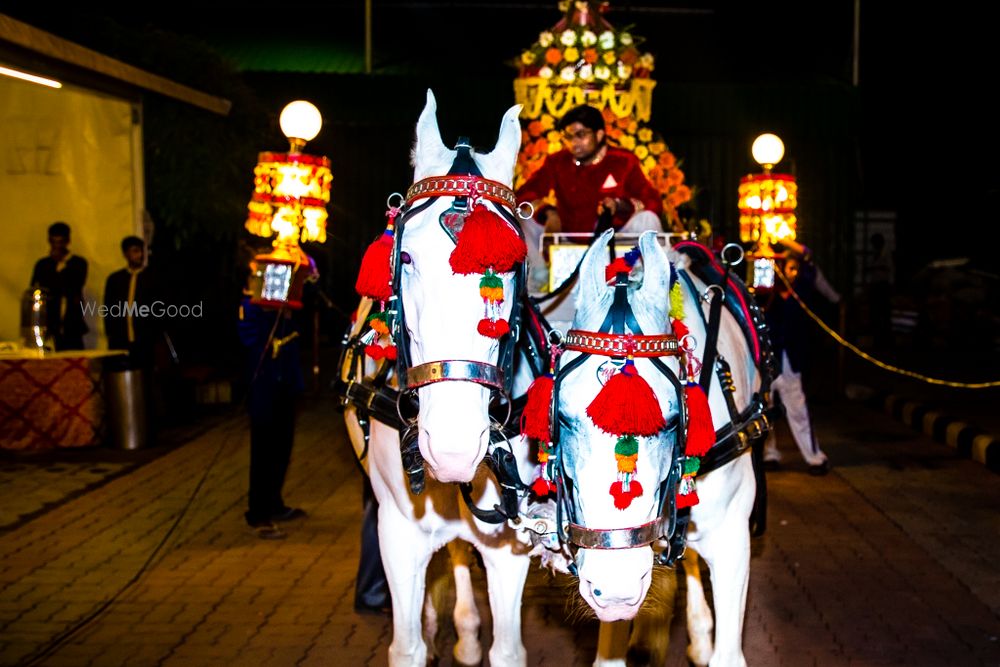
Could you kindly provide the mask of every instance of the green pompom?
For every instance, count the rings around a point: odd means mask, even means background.
[[[503,288],[503,280],[495,273],[491,270],[487,270],[483,277],[480,281],[479,286],[481,288]]]
[[[700,467],[700,457],[690,456],[686,458],[684,465],[684,475],[696,474]]]
[[[638,454],[638,442],[634,435],[625,435],[620,437],[615,446],[615,454],[623,456],[633,456]]]

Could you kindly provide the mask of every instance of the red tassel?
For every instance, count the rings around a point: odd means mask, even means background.
[[[391,278],[390,257],[393,247],[393,237],[391,231],[387,230],[377,240],[370,244],[363,257],[355,288],[359,295],[379,301],[386,300],[392,295],[391,286]]]
[[[526,246],[524,240],[499,216],[480,204],[467,217],[455,248],[450,255],[450,264],[455,274],[475,274],[482,273],[491,268],[498,273],[509,272],[513,265],[524,260],[526,255]]]
[[[510,331],[508,321],[501,319],[494,321],[484,317],[478,324],[477,329],[480,334],[487,337],[498,339]]]
[[[630,273],[632,268],[623,257],[618,257],[611,263],[606,266],[605,273],[606,282],[614,281],[618,273]]]
[[[384,348],[377,344],[370,344],[365,347],[365,352],[367,356],[376,361],[381,359],[386,356],[386,352]]]
[[[689,494],[678,494],[677,499],[677,509],[682,509],[687,507],[691,507],[698,504],[700,502],[696,490],[692,490]]]
[[[623,482],[617,481],[610,486],[609,493],[614,497],[614,504],[617,509],[623,510],[629,507],[633,499],[642,495],[644,491],[638,481],[632,480],[630,484],[630,488],[628,492],[623,491]]]
[[[684,453],[688,456],[703,456],[711,449],[715,442],[715,431],[707,397],[700,385],[694,382],[688,382],[685,388],[685,396],[688,412],[687,440]]]
[[[531,438],[546,442],[550,441],[550,411],[554,382],[552,376],[541,376],[533,381],[526,393],[527,400],[521,417],[521,433]]]
[[[538,477],[533,483],[530,490],[539,498],[545,498],[551,493],[555,493],[556,488],[554,483],[542,477]]]
[[[628,361],[622,371],[611,377],[588,407],[587,413],[598,428],[612,435],[629,434],[639,436],[652,436],[664,428],[666,424],[655,393],[645,380],[638,375],[632,362]]]

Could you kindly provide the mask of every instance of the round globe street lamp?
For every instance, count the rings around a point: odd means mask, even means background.
[[[762,172],[749,174],[741,178],[739,189],[740,233],[741,241],[750,246],[747,256],[753,261],[748,264],[753,266],[752,287],[773,287],[774,271],[773,259],[782,256],[773,249],[772,244],[786,240],[795,240],[797,223],[795,212],[797,204],[797,185],[794,175],[773,173],[772,169],[784,156],[784,144],[776,134],[766,133],[757,137],[752,145],[751,152],[756,162],[762,166]]]
[[[254,292],[254,301],[263,305],[301,307],[301,287],[306,277],[315,275],[314,264],[299,246],[299,241],[325,242],[332,175],[329,158],[302,153],[306,143],[317,136],[322,126],[322,116],[313,103],[299,99],[285,106],[280,115],[279,124],[290,145],[288,153],[260,152],[254,172],[254,191],[248,206],[248,215],[245,226],[252,234],[266,238],[274,238],[272,252],[255,257],[250,289]]]

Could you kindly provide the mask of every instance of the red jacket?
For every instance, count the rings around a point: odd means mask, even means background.
[[[517,191],[518,201],[534,201],[547,197],[550,191],[554,191],[563,232],[593,232],[596,226],[598,204],[606,197],[641,200],[644,209],[660,215],[662,211],[662,203],[659,191],[647,179],[637,158],[631,152],[608,146],[606,155],[596,164],[578,165],[570,152],[565,149],[547,156],[543,164]],[[618,212],[613,221],[614,228],[618,228],[625,224],[630,216]]]

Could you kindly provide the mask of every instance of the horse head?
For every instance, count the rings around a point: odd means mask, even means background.
[[[581,266],[577,311],[560,366],[558,381],[559,442],[565,507],[569,517],[568,539],[578,547],[575,558],[581,595],[603,622],[634,618],[645,597],[652,579],[653,553],[650,544],[662,535],[661,511],[664,493],[673,493],[673,485],[666,484],[674,459],[679,407],[676,358],[660,360],[654,352],[675,353],[676,343],[669,333],[670,264],[653,231],[641,235],[639,243],[643,267],[642,283],[637,287],[625,283],[609,288],[605,276],[611,229],[591,245]],[[649,411],[643,418],[652,425],[607,425],[622,417],[614,405],[637,402],[644,397]],[[596,346],[626,344],[640,350],[633,355],[608,356],[595,348],[588,354],[585,342],[606,333]],[[641,397],[632,382],[645,384]],[[624,391],[614,398],[606,394]],[[573,340],[585,341],[575,347]]]
[[[400,345],[400,366],[406,389],[419,392],[419,413],[416,427],[420,452],[434,477],[443,482],[470,482],[488,447],[491,423],[488,410],[492,391],[505,391],[505,377],[496,364],[502,347],[513,343],[504,328],[510,325],[512,306],[517,300],[525,247],[513,214],[513,170],[520,142],[519,105],[511,108],[504,114],[495,148],[490,153],[480,153],[460,141],[454,150],[446,147],[439,133],[435,98],[428,89],[426,105],[418,120],[413,152],[414,184],[409,191],[401,225],[397,228],[397,287],[404,323]],[[477,234],[479,249],[467,250]],[[494,266],[492,255],[499,255]]]

